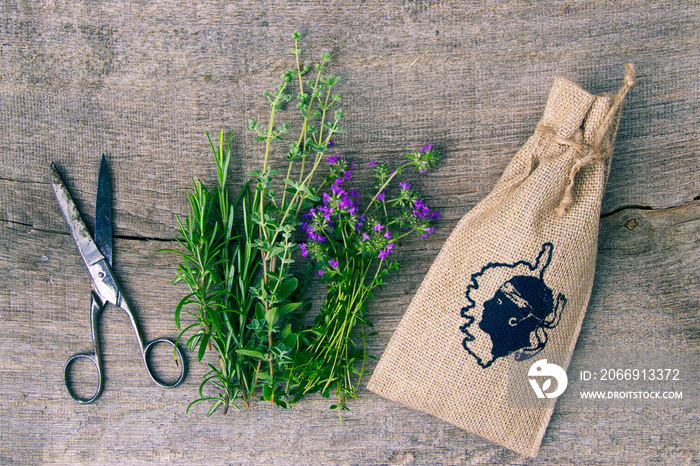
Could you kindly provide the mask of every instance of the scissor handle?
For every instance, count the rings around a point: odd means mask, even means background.
[[[179,348],[173,341],[164,338],[154,340],[147,344],[144,344],[144,340],[138,324],[134,315],[128,303],[119,292],[119,298],[117,305],[127,314],[136,336],[141,352],[144,364],[151,379],[159,386],[163,388],[173,388],[177,386],[184,380],[186,372],[186,363]],[[181,372],[177,381],[172,384],[163,383],[154,374],[147,357],[149,352],[156,343],[166,343],[174,347],[177,359],[180,363]]]
[[[185,379],[186,369],[185,367],[186,363],[178,346],[173,341],[163,338],[161,339],[157,339],[152,341],[145,346],[143,350],[143,360],[147,371],[152,380],[159,386],[167,389],[176,387]],[[174,347],[177,357],[177,361],[179,361],[181,372],[179,378],[173,384],[168,384],[160,381],[155,375],[149,364],[148,355],[149,352],[156,343],[166,343]]]
[[[74,401],[80,404],[87,404],[91,403],[101,395],[103,388],[103,384],[104,378],[100,362],[97,355],[94,352],[92,355],[88,354],[77,354],[69,358],[66,362],[64,368],[64,384],[68,394]],[[82,398],[73,392],[69,379],[68,372],[71,364],[78,359],[87,359],[93,363],[97,370],[98,382],[97,388],[94,394],[91,398]]]
[[[91,329],[93,345],[93,353],[82,353],[74,355],[67,360],[64,366],[64,384],[69,395],[75,402],[82,404],[87,404],[92,402],[100,396],[103,388],[104,376],[102,369],[102,365],[100,351],[100,344],[98,334],[98,317],[104,306],[98,294],[93,291],[91,295],[91,306],[90,313]],[[68,374],[70,366],[78,359],[87,359],[91,361],[97,369],[98,381],[97,389],[94,395],[88,399],[81,398],[74,393],[71,387]]]

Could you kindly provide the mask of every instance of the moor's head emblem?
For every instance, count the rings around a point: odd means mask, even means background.
[[[461,310],[461,315],[467,322],[459,328],[465,334],[463,345],[467,352],[476,358],[477,364],[486,369],[498,358],[507,356],[516,352],[515,359],[520,361],[532,357],[544,349],[548,339],[548,331],[557,325],[566,304],[566,297],[560,293],[555,296],[545,282],[544,274],[551,261],[553,250],[552,243],[544,243],[533,264],[523,260],[512,264],[490,263],[479,272],[473,274],[465,295],[469,304]]]

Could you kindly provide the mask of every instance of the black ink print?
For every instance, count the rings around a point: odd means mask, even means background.
[[[559,293],[554,300],[554,293],[544,282],[543,275],[551,261],[553,249],[552,243],[544,243],[533,265],[523,260],[512,264],[491,263],[485,266],[480,272],[473,274],[465,294],[470,304],[461,310],[461,315],[467,322],[459,328],[465,334],[463,345],[467,352],[476,358],[478,364],[486,369],[498,358],[515,353],[515,359],[519,361],[531,358],[544,348],[548,340],[547,330],[554,328],[558,323],[566,303],[565,295]]]

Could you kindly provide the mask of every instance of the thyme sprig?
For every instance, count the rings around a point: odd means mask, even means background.
[[[333,94],[333,88],[340,82],[340,78],[324,74],[330,56],[323,53],[320,63],[315,66],[317,76],[304,84],[302,76],[310,70],[308,66],[301,67],[299,60],[302,51],[298,48],[299,33],[295,31],[294,36],[295,45],[292,51],[296,58],[296,70],[290,70],[285,73],[275,92],[265,94],[270,103],[271,111],[266,131],[257,121],[250,121],[249,126],[257,135],[256,140],[265,142],[265,155],[262,169],[248,173],[256,182],[255,196],[253,202],[253,220],[258,226],[258,236],[254,243],[262,257],[262,277],[250,290],[260,303],[256,306],[257,329],[262,333],[267,333],[267,352],[264,359],[259,359],[255,372],[256,380],[263,381],[263,398],[281,405],[287,405],[281,400],[286,394],[286,387],[277,382],[285,382],[284,373],[286,366],[293,361],[291,354],[292,348],[283,342],[275,344],[273,336],[288,329],[282,325],[283,317],[301,307],[301,302],[287,299],[297,289],[298,279],[289,271],[289,267],[294,261],[291,257],[296,245],[293,239],[299,213],[304,206],[319,199],[311,183],[333,135],[340,133],[339,124],[344,115],[341,109],[334,110],[332,122],[328,118],[334,104],[341,101],[340,94]],[[288,166],[281,201],[271,187],[273,176],[279,173],[267,166],[272,142],[282,140],[282,135],[288,133],[288,125],[284,124],[274,129],[276,114],[282,103],[292,98],[284,92],[294,80],[295,72],[299,82],[298,107],[303,117],[299,138],[292,143],[287,154]],[[297,181],[291,179],[296,160],[301,160]],[[306,171],[307,161],[311,161],[311,168]],[[315,120],[319,126],[309,124]],[[267,368],[262,365],[266,358]]]
[[[388,274],[400,268],[398,261],[389,259],[399,239],[413,233],[423,238],[433,232],[432,222],[439,218],[439,212],[430,210],[409,183],[400,182],[396,198],[387,200],[387,190],[392,182],[398,179],[406,167],[413,166],[423,173],[436,164],[440,154],[428,144],[420,151],[405,155],[410,161],[391,172],[385,163],[370,162],[375,180],[375,192],[364,211],[360,214],[359,192],[348,186],[353,173],[354,164],[341,155],[328,156],[329,172],[326,181],[330,188],[314,206],[303,217],[302,227],[308,240],[300,246],[303,257],[311,256],[317,267],[317,274],[328,286],[326,298],[312,328],[307,331],[308,346],[297,350],[291,375],[301,396],[318,391],[327,398],[334,389],[337,402],[330,407],[337,410],[340,420],[348,398],[356,398],[368,357],[366,346],[367,328],[372,328],[372,323],[365,315],[367,301],[374,299],[373,291],[383,285]]]

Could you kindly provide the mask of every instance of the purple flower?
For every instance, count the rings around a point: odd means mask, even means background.
[[[378,223],[374,226],[374,231],[377,232],[381,232],[381,231],[383,227],[384,226]]]
[[[335,184],[331,186],[331,191],[336,195],[344,195],[347,193],[338,185]]]
[[[309,253],[308,249],[307,248],[307,244],[305,243],[301,243],[300,246],[301,253],[302,257],[307,257]]]
[[[352,170],[353,168],[354,170],[354,161],[350,161],[349,163],[348,161],[348,169]]]
[[[331,196],[326,192],[324,192],[323,195],[323,203],[327,205],[328,204],[329,204],[331,200]]]
[[[440,218],[440,212],[438,211],[434,211],[430,213],[429,216],[430,219],[439,220]]]
[[[384,259],[388,257],[389,253],[389,251],[385,250],[381,250],[378,255],[379,260],[380,259]]]
[[[328,147],[331,147],[335,145],[336,144],[332,141],[328,141]]]
[[[408,182],[399,182],[399,184],[402,190],[410,190],[411,186],[412,185]]]
[[[413,210],[413,215],[423,220],[431,215],[431,213],[429,209],[422,200],[416,199],[414,203],[415,207]]]
[[[353,190],[350,191],[349,194],[351,197],[355,198],[359,195],[358,191],[357,191],[353,189]]]
[[[369,235],[365,232],[363,232],[362,235],[362,240],[363,242],[369,239]]]
[[[318,275],[320,276],[324,275],[324,273],[322,269],[319,269],[318,271]]]
[[[384,237],[388,239],[392,239],[392,237],[390,231],[387,229],[386,233],[385,231]]]
[[[421,154],[424,154],[432,149],[432,143],[430,143],[428,144],[423,146],[422,151],[421,149]]]
[[[363,225],[365,221],[365,214],[363,214],[358,217],[357,222],[355,226],[356,231],[359,231]]]
[[[341,210],[343,210],[346,208],[351,206],[352,204],[352,202],[349,197],[345,196],[343,196],[343,197],[339,203],[339,205],[338,205]]]
[[[389,243],[386,247],[386,251],[389,253],[393,251],[394,245],[393,243]]]
[[[337,162],[340,157],[336,154],[334,155],[332,155],[327,158],[327,162],[330,164],[333,164]]]
[[[325,220],[330,223],[331,221],[332,208],[329,206],[320,206],[318,210],[322,215]]]
[[[319,242],[321,243],[326,242],[327,239],[321,234],[314,231],[313,227],[309,226],[307,226],[305,230],[306,233],[309,238],[314,241]]]
[[[345,180],[345,178],[337,178],[334,182],[332,186],[337,186],[339,187]]]
[[[371,159],[370,160],[369,164],[368,162],[368,167],[373,167],[377,165],[377,162]]]
[[[334,268],[338,268],[339,264],[339,263],[337,259],[330,259],[332,260],[328,260],[328,264],[332,267]]]
[[[426,238],[426,237],[434,232],[434,228],[430,227],[427,227],[424,232],[424,233],[420,235],[420,238]]]
[[[424,174],[428,172],[428,170],[420,170],[419,172],[420,174]]]
[[[351,171],[345,171],[344,174],[344,180],[349,180],[353,174],[353,172]]]
[[[377,200],[382,201],[384,201],[385,197],[385,189],[384,189],[376,196]]]

